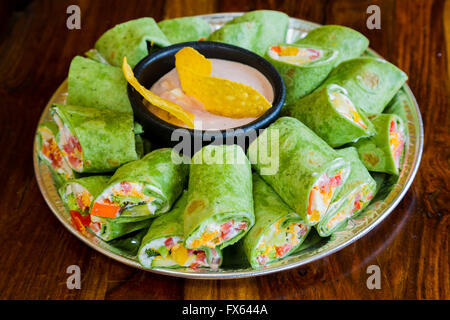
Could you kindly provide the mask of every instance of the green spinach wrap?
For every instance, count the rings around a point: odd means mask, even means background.
[[[347,143],[353,142],[363,137],[369,137],[375,134],[375,130],[372,123],[350,99],[347,92],[344,88],[337,85],[330,84],[302,98],[290,105],[285,106],[283,110],[283,114],[298,119],[307,126],[332,147],[338,147]]]
[[[338,85],[346,89],[352,102],[362,110],[368,116],[381,113],[385,107],[404,83],[407,79],[407,75],[402,71],[392,64],[379,58],[362,57],[345,61],[338,65],[330,74],[320,88],[333,84]]]
[[[53,117],[59,128],[59,146],[72,169],[78,172],[91,173],[111,172],[123,164],[138,159],[135,146],[135,136],[134,131],[133,118],[131,114],[93,108],[68,105],[62,105],[54,104],[51,109]]]
[[[201,18],[197,17],[182,17],[178,18],[165,20],[159,22],[158,25],[161,30],[172,44],[180,43],[182,42],[197,41],[202,39],[206,39],[211,33],[211,27],[209,23],[205,20]]]
[[[244,250],[248,260],[253,268],[257,268],[262,267],[270,263],[281,259],[289,255],[297,249],[303,242],[310,231],[310,227],[305,224],[298,214],[288,207],[281,199],[272,188],[263,181],[258,174],[253,173],[253,189],[255,224],[243,239]]]
[[[125,112],[132,114],[132,108],[127,95],[127,82],[124,77],[121,69],[113,66],[104,64],[84,57],[76,56],[72,61],[69,69],[68,80],[68,91],[67,104],[104,109],[108,109],[116,111]]]
[[[350,163],[350,173],[348,178],[343,185],[334,202],[329,207],[325,217],[316,227],[320,236],[325,237],[346,226],[349,219],[355,216],[365,208],[376,193],[377,184],[365,167],[359,158],[357,150],[353,147],[342,149],[335,151]]]
[[[269,46],[278,43],[284,43],[286,40],[286,35],[289,23],[289,16],[282,12],[269,10],[257,10],[243,14],[226,23],[224,27],[233,24],[245,22],[257,23],[259,25],[253,50],[257,54],[264,56]]]
[[[123,58],[125,55],[129,64],[132,68],[141,60],[148,55],[148,44],[154,48],[159,48],[167,46],[171,44],[164,34],[159,28],[153,18],[146,17],[119,24],[105,32],[95,43],[95,49],[112,65],[121,67]]]
[[[258,35],[261,25],[255,22],[243,22],[239,23],[227,24],[220,28],[214,31],[207,39],[209,41],[221,42],[241,47],[250,51],[255,51],[258,39]]]
[[[251,143],[248,150],[248,157],[254,168],[261,176],[277,193],[286,203],[289,207],[295,210],[306,224],[311,226],[320,222],[325,215],[326,211],[347,178],[350,170],[348,162],[340,156],[324,141],[297,119],[289,117],[281,117],[272,124]]]
[[[181,193],[187,181],[188,175],[188,165],[184,164],[182,158],[170,148],[165,148],[152,151],[139,160],[128,163],[120,167],[110,179],[104,189],[95,199],[91,211],[91,216],[100,217],[112,222],[134,222],[144,220],[155,217],[168,211]]]
[[[205,267],[218,268],[222,261],[221,251],[215,248],[203,250],[186,249],[184,245],[184,234],[183,219],[187,198],[187,193],[184,193],[178,201],[176,202],[171,211],[155,219],[152,223],[147,233],[143,239],[138,254],[139,261],[143,267],[148,268],[163,267],[170,268],[189,267],[193,268],[200,267]]]
[[[57,187],[61,186],[66,180],[75,178],[75,173],[69,165],[64,157],[63,153],[58,145],[58,127],[54,121],[48,121],[40,124],[37,129],[36,140],[37,151],[40,160],[47,165],[51,173]]]
[[[269,47],[265,57],[278,71],[282,77],[286,87],[286,104],[289,104],[310,93],[322,83],[336,64],[339,53],[335,50],[331,50],[316,45],[290,44],[278,44]]]
[[[90,231],[94,233],[98,237],[105,241],[110,241],[131,233],[135,231],[147,228],[151,225],[152,219],[148,219],[135,221],[124,221],[120,219],[111,219],[106,217],[102,217],[96,216],[91,215],[91,222],[89,226]]]
[[[247,231],[253,226],[254,221],[251,168],[247,158],[241,147],[234,145],[209,145],[204,147],[193,156],[191,161],[187,204],[184,214],[184,224],[185,246],[190,249],[197,249],[202,247],[217,248],[222,249],[234,243],[244,236]]]
[[[362,34],[350,28],[337,25],[325,25],[312,30],[303,38],[295,42],[295,44],[304,44],[321,46],[340,52],[336,62],[336,65],[347,60],[358,57],[368,48],[369,40]]]
[[[407,139],[407,135],[404,123],[399,116],[392,114],[380,114],[371,119],[377,133],[373,137],[365,138],[359,140],[353,144],[357,149],[360,157],[366,167],[370,171],[381,172],[398,175],[401,164],[404,147]]]

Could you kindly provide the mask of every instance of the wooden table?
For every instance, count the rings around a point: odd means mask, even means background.
[[[425,299],[450,298],[449,246],[450,217],[449,213],[450,105],[450,1],[385,1],[319,0],[301,1],[227,1],[223,0],[117,1],[96,0],[92,1],[25,1],[12,8],[1,4],[0,65],[0,184],[3,190],[0,194],[0,299],[7,299]],[[35,128],[41,112],[54,91],[67,75],[69,64],[73,57],[88,50],[103,32],[118,23],[150,15],[157,20],[174,17],[219,12],[244,11],[265,8],[283,11],[292,16],[324,24],[342,24],[360,31],[370,39],[370,46],[409,75],[409,84],[419,103],[425,127],[425,146],[421,167],[409,192],[392,214],[368,235],[337,253],[303,267],[273,275],[239,280],[217,281],[186,280],[157,275],[131,268],[106,257],[87,246],[67,231],[50,211],[40,193],[34,176],[31,154]],[[82,290],[68,290],[66,286],[66,267],[79,264],[82,274]],[[67,30],[66,25],[66,7],[77,3],[81,9],[81,30]],[[369,30],[366,26],[367,8],[371,3],[381,7],[381,30]],[[382,277],[380,290],[369,290],[366,285],[368,265],[379,265]]]

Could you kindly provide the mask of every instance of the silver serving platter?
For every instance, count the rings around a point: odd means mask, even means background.
[[[318,238],[312,241],[310,245],[293,255],[283,260],[271,264],[262,269],[254,270],[242,262],[235,262],[218,270],[210,270],[206,269],[194,270],[188,268],[182,269],[155,269],[151,270],[143,269],[137,261],[135,257],[120,251],[91,234],[79,232],[71,222],[70,214],[64,208],[52,179],[49,169],[43,164],[39,162],[36,143],[33,150],[33,157],[35,173],[40,190],[48,205],[55,215],[68,230],[81,240],[94,249],[109,257],[127,265],[155,273],[185,278],[208,279],[228,279],[258,276],[282,271],[298,267],[327,256],[347,246],[367,234],[394,210],[408,190],[417,172],[421,158],[424,140],[423,127],[420,111],[414,96],[408,86],[404,85],[395,98],[404,108],[404,112],[409,132],[409,139],[407,143],[403,166],[398,179],[388,179],[381,190],[382,194],[377,196],[364,212],[356,218],[351,220],[346,228],[328,238]],[[321,25],[291,17],[287,38],[288,42],[292,42],[306,35],[308,31]],[[65,103],[67,92],[67,78],[55,92],[42,113],[39,123],[50,119],[49,110],[52,103]],[[210,22],[212,30],[219,28],[227,21],[243,13],[220,13],[198,16]],[[370,49],[366,51],[367,55],[381,57]]]

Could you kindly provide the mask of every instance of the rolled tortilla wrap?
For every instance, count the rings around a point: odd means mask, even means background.
[[[133,123],[133,118],[131,114],[85,107],[66,105],[60,105],[54,104],[51,110],[53,117],[59,128],[59,143],[60,149],[64,151],[64,156],[72,169],[78,172],[89,173],[111,172],[123,164],[138,159],[135,146],[135,137]]]
[[[331,50],[318,46],[295,44],[278,44],[269,47],[266,53],[265,57],[278,71],[282,77],[286,87],[286,104],[294,103],[300,98],[310,93],[322,83],[335,65],[339,54],[336,50]]]
[[[90,225],[91,221],[89,212],[93,201],[97,196],[105,187],[110,176],[91,176],[68,180],[59,190],[58,190],[62,201],[65,207],[69,212],[72,218],[72,222],[80,232],[85,232],[86,228]]]
[[[55,122],[51,121],[41,123],[38,127],[36,137],[36,142],[39,159],[48,166],[52,175],[54,181],[57,187],[59,187],[67,180],[75,178],[75,174],[74,172],[65,159],[63,153],[58,145],[58,127]]]
[[[218,268],[222,261],[221,252],[217,249],[213,249],[205,251],[200,249],[186,249],[184,245],[183,218],[188,193],[184,193],[169,212],[155,219],[152,223],[147,233],[143,239],[138,254],[138,259],[142,266],[146,268],[164,267],[166,268],[193,267],[205,267]]]
[[[346,90],[339,86],[332,84],[315,91],[292,104],[284,107],[283,114],[298,119],[307,126],[332,147],[338,147],[348,143],[356,141],[360,138],[365,137],[369,137],[375,134],[375,129],[370,121],[359,108],[350,99]]]
[[[404,148],[407,138],[407,134],[405,130],[405,125],[399,116],[392,114],[381,114],[371,119],[377,133],[373,137],[360,139],[356,143],[352,144],[357,148],[359,156],[366,167],[369,171],[381,172],[398,175],[401,165]]]
[[[347,27],[336,25],[325,25],[312,30],[303,38],[295,42],[295,44],[302,44],[316,45],[339,51],[339,55],[336,62],[336,65],[347,60],[358,57],[368,48],[369,40],[363,35],[355,30]]]
[[[210,145],[203,148],[194,155],[191,161],[187,205],[184,214],[184,224],[185,246],[191,249],[197,249],[202,247],[217,248],[222,249],[234,243],[244,236],[247,231],[253,226],[254,222],[251,169],[250,164],[242,149],[236,145]]]
[[[126,56],[129,64],[132,68],[141,60],[148,55],[148,44],[155,48],[159,48],[167,46],[171,44],[155,22],[153,18],[147,17],[133,20],[120,24],[105,32],[95,43],[95,48],[110,64],[118,67],[122,66],[123,57]]]
[[[195,17],[179,17],[181,18],[170,19],[161,21],[157,24],[161,30],[165,35],[169,41],[173,44],[184,42],[203,40],[209,36],[211,32],[211,27],[209,23],[205,20],[201,18]]]
[[[209,36],[207,40],[210,41],[221,42],[237,46],[252,51],[256,51],[256,44],[258,40],[258,36],[261,25],[255,22],[242,22],[240,23],[228,24],[216,30]]]
[[[130,222],[124,222],[119,219],[112,219],[103,217],[93,216],[91,214],[91,222],[89,228],[95,235],[105,241],[110,241],[118,238],[138,230],[144,229],[149,227],[153,219],[147,219],[138,221]]]
[[[155,217],[168,211],[181,193],[187,181],[188,175],[188,166],[182,163],[183,159],[175,152],[172,149],[166,148],[164,149],[158,149],[144,156],[142,159],[128,163],[120,167],[114,174],[108,182],[104,190],[99,194],[95,200],[91,211],[91,215],[121,222],[133,222]]]
[[[346,89],[352,102],[362,110],[368,116],[381,113],[385,107],[404,83],[407,79],[407,75],[402,71],[392,64],[379,58],[362,57],[345,61],[338,65],[330,74],[320,88],[333,84],[338,85]]]
[[[67,104],[104,109],[108,109],[116,111],[125,112],[132,114],[132,108],[127,95],[127,82],[122,73],[121,69],[113,66],[104,64],[96,61],[78,56],[72,59],[69,70],[68,79],[68,91]]]
[[[347,178],[350,170],[348,162],[337,154],[329,145],[298,120],[290,117],[281,117],[272,124],[251,143],[248,150],[248,157],[254,168],[261,176],[263,180],[271,186],[290,208],[294,209],[307,224],[312,226],[320,222],[325,215],[326,211]],[[278,166],[276,171],[273,167],[271,162],[275,162]],[[266,158],[271,159],[269,163]]]
[[[281,259],[289,255],[297,249],[303,242],[311,228],[305,224],[298,214],[288,207],[281,199],[272,188],[263,181],[258,174],[253,173],[253,189],[255,220],[255,224],[242,240],[246,256],[253,268],[257,268],[262,267],[270,263]]]
[[[377,184],[365,167],[359,158],[357,150],[353,147],[342,149],[335,151],[350,163],[350,174],[334,201],[329,207],[325,217],[316,227],[320,236],[325,237],[346,226],[348,220],[361,212],[369,203],[376,193]]]
[[[259,55],[264,56],[269,46],[279,43],[284,43],[286,40],[286,35],[289,23],[289,16],[282,12],[269,10],[257,10],[248,12],[226,23],[225,26],[236,23],[249,22],[257,23],[261,26],[258,29],[255,45],[253,51]]]

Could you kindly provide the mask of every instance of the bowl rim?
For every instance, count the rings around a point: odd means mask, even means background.
[[[271,107],[265,113],[249,123],[240,126],[223,129],[214,130],[194,129],[178,126],[170,123],[160,118],[149,110],[142,102],[142,96],[127,82],[127,89],[128,97],[133,110],[136,114],[137,118],[143,122],[151,122],[147,125],[156,126],[167,131],[172,131],[180,129],[187,130],[191,135],[200,136],[215,135],[220,132],[223,137],[232,137],[237,136],[252,130],[264,128],[277,118],[285,102],[286,90],[284,82],[281,76],[274,66],[269,61],[255,53],[246,49],[237,46],[219,42],[207,41],[191,41],[179,43],[159,49],[151,53],[141,60],[133,69],[134,74],[136,78],[141,83],[140,76],[144,71],[147,68],[158,61],[174,54],[184,47],[190,46],[197,50],[198,47],[213,48],[216,50],[222,50],[233,51],[241,55],[250,57],[255,61],[254,65],[246,65],[252,67],[262,74],[269,82],[272,86],[274,97]],[[225,60],[243,63],[234,59],[225,59]],[[258,67],[262,65],[263,71]],[[165,75],[163,73],[159,79]]]

